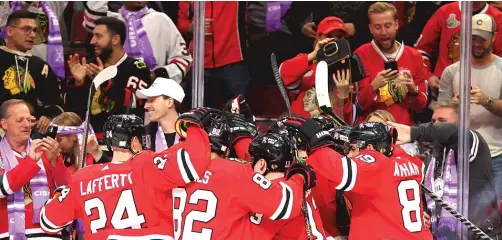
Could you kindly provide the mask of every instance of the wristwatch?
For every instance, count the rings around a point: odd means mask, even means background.
[[[483,106],[486,108],[491,108],[493,103],[493,99],[490,97],[489,97],[485,105]]]

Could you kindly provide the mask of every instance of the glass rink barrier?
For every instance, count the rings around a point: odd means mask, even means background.
[[[485,232],[492,229],[500,229],[500,222],[489,220],[482,222],[471,220],[483,218],[479,216],[494,214],[490,212],[469,212],[469,208],[475,208],[480,204],[486,204],[482,198],[469,197],[469,186],[477,180],[470,181],[470,177],[478,177],[483,174],[469,171],[469,167],[474,165],[469,161],[474,153],[473,146],[477,143],[470,140],[475,129],[480,126],[471,126],[472,113],[471,109],[474,105],[471,101],[471,67],[473,38],[472,33],[472,20],[473,2],[467,1],[461,1],[460,59],[458,97],[459,108],[458,113],[458,145],[453,154],[456,164],[456,175],[449,178],[457,178],[457,184],[447,184],[447,179],[437,180],[434,176],[428,188],[424,180],[422,187],[424,209],[428,209],[428,205],[435,205],[435,213],[428,211],[431,216],[432,225],[436,225],[431,230],[436,239],[501,239],[494,235],[487,236]],[[192,107],[199,107],[204,105],[204,53],[205,29],[204,25],[205,13],[205,2],[197,0],[194,4],[194,50],[192,76],[193,85],[192,94]],[[496,205],[494,208],[500,216],[500,202],[499,190],[491,193],[497,197]],[[451,233],[449,237],[440,236],[437,234],[448,227]],[[491,189],[500,188],[494,180],[497,176],[492,176],[487,184],[494,185]],[[258,121],[270,122],[278,118],[257,118]],[[488,188],[477,183],[474,187]],[[469,202],[469,199],[476,199],[481,202]],[[448,193],[453,193],[454,197],[448,197]],[[487,228],[485,224],[493,226]],[[449,155],[446,151],[443,155]],[[498,160],[502,161],[502,157]]]

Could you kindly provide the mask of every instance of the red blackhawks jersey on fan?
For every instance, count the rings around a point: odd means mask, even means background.
[[[254,212],[250,214],[249,220],[256,226],[252,229],[254,235],[259,237],[260,240],[272,240],[305,239],[307,238],[306,231],[306,225],[304,215],[302,214],[294,218],[285,220],[273,220],[263,217],[263,214]],[[312,240],[317,240],[326,239],[319,213],[317,206],[312,194],[308,194],[306,199],[307,207],[307,214],[311,228]],[[284,177],[271,182],[285,181]]]
[[[448,66],[458,61],[460,57],[460,31],[461,19],[460,2],[454,2],[445,5],[438,9],[427,22],[415,46],[422,54],[429,69],[431,69],[429,58],[438,49],[439,53],[436,65],[434,71],[434,75],[441,79],[443,70]],[[502,31],[500,31],[500,26],[502,26],[502,13],[497,9],[485,3],[485,6],[480,13],[484,13],[492,16],[497,24],[497,33],[493,47],[493,53],[499,56],[502,56]]]
[[[202,178],[181,188],[173,189],[172,198],[174,231],[175,239],[220,240],[232,239],[247,240],[260,239],[260,236],[254,236],[255,232],[249,217],[250,212],[261,212],[264,218],[268,218],[276,220],[289,219],[299,215],[303,198],[303,180],[301,176],[294,176],[287,181],[271,182],[262,175],[254,172],[250,164],[244,160],[215,158],[211,161],[210,165]]]
[[[343,190],[352,203],[351,221],[349,239],[432,239],[431,232],[424,226],[420,184],[423,178],[423,162],[417,157],[411,157],[398,147],[390,159],[375,150],[364,150],[351,160],[328,148],[322,148],[317,150],[310,155],[307,161],[316,171],[318,175],[328,178],[339,190]]]
[[[40,214],[42,229],[49,233],[58,232],[67,224],[78,218],[82,219],[87,239],[98,239],[90,234],[97,234],[102,230],[133,228],[131,229],[149,228],[159,226],[170,226],[170,219],[161,210],[166,201],[165,193],[178,186],[182,186],[199,178],[208,167],[210,156],[210,146],[207,133],[198,127],[189,127],[187,140],[159,153],[144,151],[128,161],[121,163],[94,164],[75,173],[68,187],[64,189],[43,207]]]
[[[411,47],[401,44],[394,60],[397,61],[398,68],[405,68],[409,70],[419,92],[418,96],[414,97],[409,95],[400,103],[395,103],[388,105],[380,100],[380,95],[374,96],[371,83],[380,71],[384,70],[384,64],[387,60],[386,56],[379,48],[374,41],[364,44],[353,53],[359,56],[365,69],[367,77],[357,83],[358,91],[356,103],[365,113],[359,120],[363,120],[367,117],[365,115],[370,113],[377,109],[382,109],[390,112],[395,119],[397,123],[408,125],[414,125],[409,110],[416,112],[420,112],[427,106],[427,89],[425,81],[426,71],[421,55],[417,50]]]

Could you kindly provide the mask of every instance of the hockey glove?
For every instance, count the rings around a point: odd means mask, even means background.
[[[246,121],[253,123],[255,122],[255,117],[252,113],[250,108],[248,104],[244,98],[240,93],[236,98],[229,100],[225,105],[222,111],[234,113],[241,114],[243,115]]]
[[[304,191],[306,191],[316,186],[316,176],[314,170],[309,166],[305,164],[301,163],[294,163],[286,172],[285,176],[287,180],[296,174],[299,174],[303,176],[304,180]]]
[[[307,144],[307,154],[309,154],[316,149],[322,147],[331,147],[335,146],[332,135],[327,131],[323,130],[321,125],[313,119],[300,117],[289,117],[282,121],[284,125],[297,129],[301,134]]]
[[[232,113],[225,113],[227,120],[229,128],[230,133],[229,138],[229,142],[233,145],[238,139],[245,138],[252,138],[257,134],[257,130],[255,125],[246,121],[243,115]]]
[[[211,122],[211,118],[213,114],[219,114],[221,111],[213,108],[203,107],[193,109],[188,112],[181,114],[178,118],[175,124],[175,130],[181,137],[186,138],[187,132],[188,127],[193,124],[203,128]]]

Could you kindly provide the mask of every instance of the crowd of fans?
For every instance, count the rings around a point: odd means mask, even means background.
[[[334,113],[351,125],[364,122],[381,122],[405,131],[405,127],[430,122],[458,123],[460,90],[460,48],[461,11],[459,2],[343,2],[337,1],[315,2],[274,1],[264,2],[206,1],[205,6],[204,80],[204,106],[234,109],[238,102],[248,102],[254,113],[243,111],[247,118],[262,117],[277,117],[286,111],[275,82],[269,54],[275,53],[280,64],[280,74],[289,97],[293,114],[305,117],[314,117],[323,113],[316,99],[315,79],[319,51],[334,41],[348,40],[352,53],[358,56],[366,75],[357,82],[352,82],[350,69],[336,69],[330,79],[330,96]],[[57,138],[34,143],[45,147],[44,173],[59,186],[64,185],[70,176],[83,165],[107,162],[109,153],[98,146],[104,144],[103,125],[108,116],[130,113],[144,119],[147,133],[143,145],[155,151],[167,149],[179,141],[174,125],[178,115],[190,107],[192,79],[194,21],[194,2],[108,2],[104,1],[0,2],[0,25],[3,43],[0,49],[0,66],[3,84],[0,100],[21,99],[28,103],[27,108],[9,109],[20,102],[12,102],[1,108],[2,127],[9,139],[23,142],[27,131],[32,139],[43,138],[51,124],[60,126]],[[502,194],[502,96],[502,30],[502,15],[500,2],[473,1],[470,127],[470,192],[469,218],[481,228],[500,232],[500,205]],[[421,156],[427,167],[425,181],[433,189],[443,191],[458,183],[442,175],[457,173],[456,164],[446,160],[450,150],[457,154],[458,128],[441,130],[441,136],[430,133],[412,136],[411,142],[401,145],[409,154]],[[90,153],[83,163],[78,157],[82,150],[83,121],[87,108],[87,100],[92,80],[103,68],[117,65],[118,73],[114,80],[103,83],[91,96],[90,121],[94,134],[89,137],[86,151]],[[437,211],[434,202],[428,202],[429,215],[436,233],[450,236],[438,225],[440,218],[446,219],[448,213]],[[23,156],[36,154],[25,144],[9,147],[18,153],[19,165]],[[10,232],[6,219],[0,219],[0,239]],[[0,201],[0,214],[7,209],[7,202]],[[331,236],[343,235],[339,227],[332,230]],[[22,162],[34,171],[38,171],[35,164]],[[14,166],[0,165],[0,171],[7,171]],[[0,196],[7,195],[0,183]],[[29,112],[36,118],[35,122],[28,118]],[[456,201],[456,192],[451,194],[451,201]],[[27,218],[38,214],[35,209]],[[39,202],[33,199],[34,209]]]

